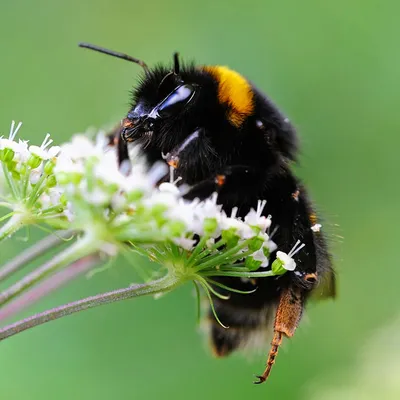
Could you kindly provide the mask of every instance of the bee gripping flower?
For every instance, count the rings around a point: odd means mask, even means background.
[[[270,234],[271,216],[265,216],[266,201],[259,200],[256,208],[249,211],[247,215],[238,217],[238,208],[234,207],[229,215],[223,210],[216,193],[206,199],[189,201],[184,198],[187,186],[174,177],[174,170],[170,169],[169,182],[157,184],[168,177],[167,163],[157,163],[149,168],[138,147],[132,146],[129,150],[130,160],[119,166],[116,147],[108,146],[104,136],[100,136],[93,140],[84,135],[76,135],[67,143],[59,147],[53,145],[48,134],[40,146],[30,145],[25,141],[15,139],[21,124],[12,123],[9,138],[0,138],[0,161],[3,167],[2,195],[9,203],[4,203],[12,210],[10,219],[0,227],[0,241],[27,224],[44,224],[46,229],[68,229],[80,234],[67,250],[76,257],[74,245],[81,252],[79,256],[100,253],[112,258],[121,253],[125,254],[137,253],[146,256],[160,268],[160,273],[167,271],[165,276],[169,283],[165,287],[154,281],[147,284],[156,293],[190,280],[200,283],[212,300],[213,276],[227,276],[246,279],[279,275],[296,268],[294,257],[304,246],[298,241],[289,253],[277,251],[275,260],[270,267],[270,255],[278,250],[276,243],[272,240],[275,230]],[[67,265],[59,253],[57,265]]]

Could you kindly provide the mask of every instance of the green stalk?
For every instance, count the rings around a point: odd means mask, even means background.
[[[271,271],[259,272],[247,272],[225,271],[215,270],[217,271],[213,271],[201,273],[202,276],[207,277],[213,277],[211,276],[220,277],[222,276],[235,277],[255,278],[260,277],[267,277],[276,276],[276,274]]]
[[[56,255],[49,261],[29,274],[5,290],[0,295],[0,306],[5,304],[29,288],[33,286],[43,279],[56,271],[62,267],[68,265],[81,258],[91,254],[98,250],[98,240],[92,236],[86,235],[73,244],[62,252]]]
[[[51,249],[55,248],[67,241],[69,237],[72,237],[74,233],[73,231],[61,231],[59,232],[54,232],[50,235],[40,241],[27,249],[5,264],[0,267],[0,282],[2,282],[13,274],[25,267],[28,264]]]
[[[173,289],[181,283],[175,276],[168,275],[158,280],[147,283],[135,285],[130,287],[116,290],[93,296],[57,307],[24,319],[0,329],[0,341],[19,333],[50,321],[64,317],[85,310],[103,305],[127,299],[148,295],[167,292]]]
[[[187,261],[187,268],[190,268],[196,261],[197,257],[201,251],[204,247],[208,238],[209,237],[205,236],[203,237],[202,237],[197,245],[194,249],[192,253],[189,257]]]
[[[14,182],[12,178],[10,178],[10,175],[5,164],[5,163],[2,162],[2,166],[5,178],[8,185],[10,189],[10,191],[14,200],[17,201],[18,199],[18,192],[14,184]]]
[[[197,265],[195,271],[197,272],[203,269],[204,269],[215,266],[222,263],[233,256],[234,255],[239,251],[248,245],[251,241],[251,239],[248,239],[242,243],[237,245],[230,249],[224,252],[217,256],[213,256],[207,257],[205,261]],[[242,257],[240,258],[244,257],[245,252],[243,255],[239,255]]]
[[[26,207],[30,209],[31,208],[33,207],[38,198],[43,192],[45,189],[45,187],[43,187],[43,184],[48,175],[43,172],[41,176],[36,184],[33,188],[32,191],[29,196]]]
[[[24,214],[16,212],[0,229],[0,242],[6,239],[16,232],[21,228],[24,226],[24,220],[26,217]]]

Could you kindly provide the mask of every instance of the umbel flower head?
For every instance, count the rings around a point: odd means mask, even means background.
[[[131,161],[119,167],[115,148],[109,146],[105,136],[99,133],[94,140],[83,134],[74,136],[71,141],[59,147],[53,146],[49,134],[38,147],[16,137],[21,125],[13,122],[8,138],[0,137],[0,159],[3,175],[0,206],[8,208],[9,212],[0,221],[0,242],[26,225],[32,224],[52,230],[68,229],[75,233],[75,239],[66,250],[58,254],[45,265],[12,286],[0,302],[0,306],[10,301],[57,271],[94,254],[103,254],[112,257],[120,253],[138,253],[158,264],[162,279],[145,283],[146,289],[143,294],[166,292],[187,281],[192,281],[201,286],[212,303],[212,295],[226,299],[217,290],[219,286],[225,290],[235,290],[219,284],[213,278],[217,276],[228,276],[242,278],[269,277],[291,271],[297,267],[293,256],[305,246],[298,243],[288,254],[278,251],[276,259],[271,267],[269,262],[270,254],[278,249],[270,232],[272,215],[265,218],[262,214],[267,202],[260,200],[256,210],[252,210],[242,219],[238,218],[235,207],[229,216],[222,209],[216,194],[203,201],[198,200],[188,201],[183,198],[172,170],[170,182],[158,183],[168,172],[167,165],[161,162],[149,168],[138,148],[132,148],[130,156]]]

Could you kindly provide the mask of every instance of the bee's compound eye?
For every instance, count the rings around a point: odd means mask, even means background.
[[[157,111],[160,117],[168,117],[176,114],[183,110],[183,109],[193,98],[195,91],[195,87],[189,84],[185,84],[178,87],[164,99],[157,109]]]

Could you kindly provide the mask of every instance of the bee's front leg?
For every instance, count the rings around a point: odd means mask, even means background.
[[[257,206],[257,200],[262,196],[263,182],[265,179],[265,171],[251,166],[241,165],[227,166],[208,179],[202,181],[195,185],[186,193],[185,198],[191,200],[195,198],[204,199],[211,196],[214,192],[218,192],[218,203],[224,204],[224,209],[227,213],[234,207],[240,207],[245,205],[255,207]]]

